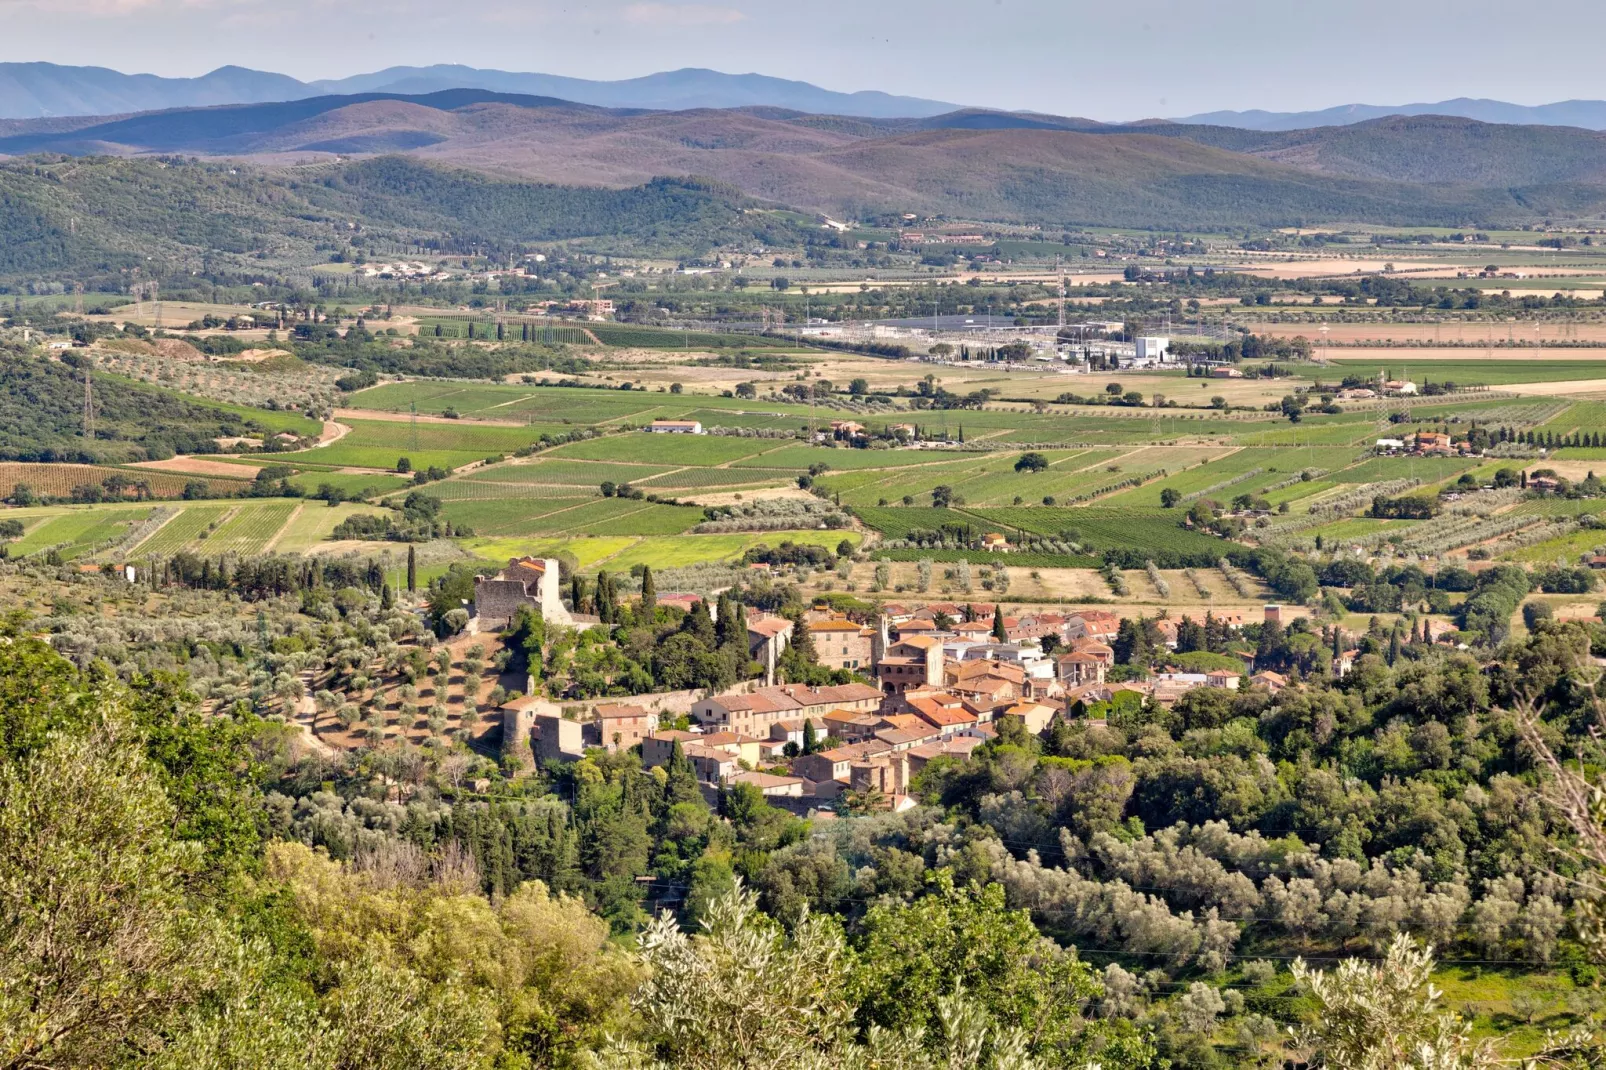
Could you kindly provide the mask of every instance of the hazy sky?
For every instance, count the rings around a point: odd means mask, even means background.
[[[307,80],[438,61],[612,80],[687,66],[792,77],[840,90],[877,89],[962,103],[1110,119],[1175,116],[1220,108],[1302,110],[1353,102],[1396,104],[1474,95],[1531,104],[1578,97],[1606,99],[1606,81],[1593,54],[1606,26],[1606,5],[1580,0],[1359,0],[1320,4],[1305,0],[758,0],[73,0],[0,0],[0,60],[103,65],[130,72],[193,76],[227,63],[283,72]]]

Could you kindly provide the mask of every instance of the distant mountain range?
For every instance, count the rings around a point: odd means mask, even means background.
[[[729,74],[703,69],[684,69],[620,81],[595,81],[542,74],[485,70],[462,66],[398,67],[342,79],[305,83],[287,76],[227,65],[199,78],[166,78],[150,75],[129,75],[105,68],[64,66],[47,63],[0,63],[0,119],[125,115],[136,112],[233,104],[280,102],[320,96],[377,93],[421,95],[452,89],[478,89],[501,93],[552,97],[605,107],[671,110],[764,106],[859,117],[923,117],[953,111],[957,105],[872,91],[841,93],[800,82],[753,74]]]
[[[423,95],[378,92],[140,113],[123,117],[0,121],[0,156],[55,152],[78,156],[172,154],[251,160],[275,166],[318,164],[345,158],[403,154],[425,162],[558,186],[634,187],[660,176],[705,176],[772,203],[856,218],[888,211],[940,213],[968,218],[1126,226],[1284,225],[1352,220],[1377,224],[1479,226],[1606,210],[1606,134],[1574,128],[1501,125],[1447,117],[1393,117],[1347,126],[1283,132],[1160,122],[1115,126],[1084,119],[966,109],[920,118],[879,118],[816,114],[771,106],[663,110],[608,108],[550,97],[453,88]]]
[[[1435,103],[1419,103],[1396,106],[1354,104],[1307,112],[1221,111],[1200,114],[1174,120],[1179,123],[1221,126],[1267,131],[1285,131],[1354,124],[1392,116],[1446,116],[1475,119],[1482,122],[1517,125],[1568,126],[1592,130],[1606,130],[1606,101],[1574,100],[1534,106],[1526,106],[1485,99],[1459,98]]]

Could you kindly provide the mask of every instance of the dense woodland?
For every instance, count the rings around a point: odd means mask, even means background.
[[[265,437],[268,429],[244,415],[169,392],[98,378],[94,395],[95,439],[87,443],[83,436],[84,372],[70,354],[62,361],[51,361],[0,348],[0,460],[112,463],[171,457],[176,453],[211,453],[219,450],[214,438],[255,435]]]

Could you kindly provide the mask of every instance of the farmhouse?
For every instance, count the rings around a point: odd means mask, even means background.
[[[704,435],[704,429],[700,421],[690,420],[660,420],[654,419],[648,429],[650,433],[685,434]]]

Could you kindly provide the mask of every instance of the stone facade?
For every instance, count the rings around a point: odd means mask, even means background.
[[[510,560],[507,567],[495,576],[479,578],[476,582],[474,608],[478,631],[500,630],[508,625],[521,606],[529,605],[539,610],[545,621],[572,627],[577,623],[562,602],[560,569],[557,560],[525,557]]]

